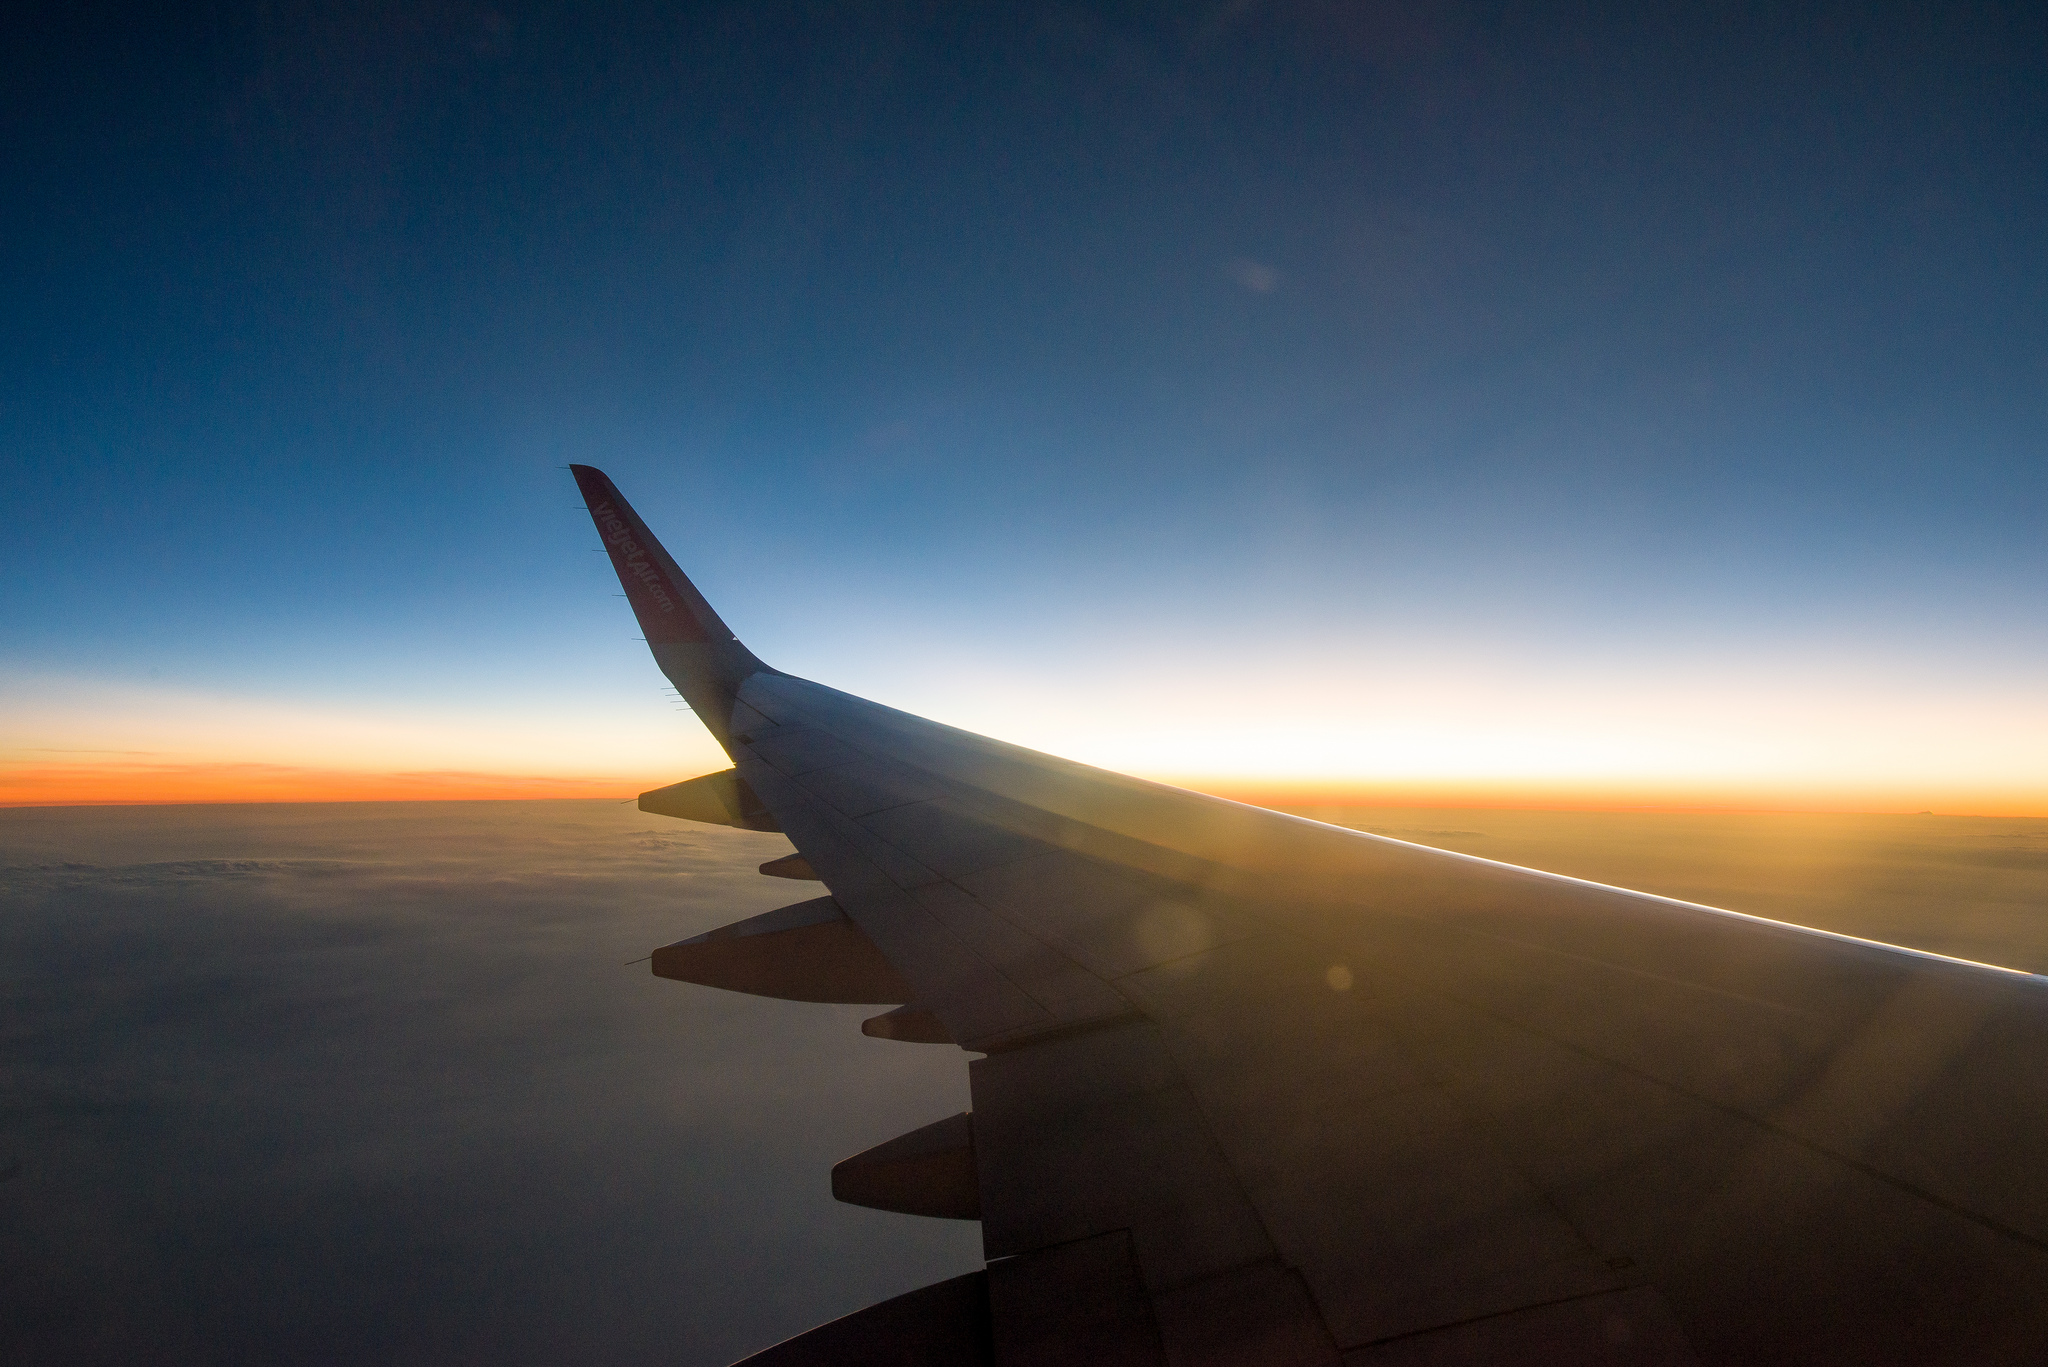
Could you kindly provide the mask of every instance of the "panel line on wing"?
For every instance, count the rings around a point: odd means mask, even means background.
[[[1662,1088],[1799,1147],[1976,1224],[1989,1231],[2048,1254],[2048,1237],[2035,1235],[1797,1132],[1769,1119],[1591,1051],[1570,1040],[1518,1022],[1502,1022],[1526,1030],[1597,1065],[1611,1067],[1651,1085]]]

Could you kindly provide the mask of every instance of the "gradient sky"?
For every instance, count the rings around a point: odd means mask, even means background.
[[[0,37],[5,291],[0,293],[0,802],[630,792],[723,763],[663,693],[564,470],[572,459],[606,468],[749,644],[779,667],[944,720],[1108,766],[1255,796],[2048,812],[2048,14],[2041,7],[1308,5],[508,7],[504,6],[11,7]]]

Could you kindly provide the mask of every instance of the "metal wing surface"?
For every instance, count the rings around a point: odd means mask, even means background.
[[[2048,1360],[2048,988],[2044,979],[1374,837],[1094,769],[943,726],[775,671],[738,644],[600,471],[573,467],[659,663],[732,756],[734,770],[644,796],[646,809],[786,833],[797,852],[763,871],[819,881],[830,895],[657,953],[656,972],[793,998],[898,1004],[865,1027],[881,1037],[951,1041],[971,1054],[972,1115],[938,1120],[835,1169],[834,1193],[867,1205],[982,1221],[987,1271],[908,1295],[768,1350],[758,1361],[1241,1364],[1967,1362]]]

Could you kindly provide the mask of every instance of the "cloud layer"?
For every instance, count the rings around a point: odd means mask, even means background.
[[[859,1210],[830,1200],[831,1162],[969,1104],[959,1051],[862,1038],[859,1008],[804,1007],[661,982],[636,963],[654,946],[793,900],[790,887],[751,872],[785,841],[652,818],[616,802],[537,802],[25,809],[0,813],[0,1241],[0,1359],[12,1364],[286,1362],[724,1363],[829,1317],[979,1265],[977,1227]],[[2013,967],[2048,971],[2048,821],[1968,818],[1634,814],[1353,808],[1307,812],[1409,840]]]
[[[801,1007],[680,986],[628,965],[657,945],[792,899],[751,867],[787,846],[777,838],[686,829],[610,802],[20,810],[0,818],[0,958],[9,1068],[0,1087],[0,1194],[0,1357],[12,1362],[725,1362],[838,1313],[979,1265],[978,1228],[860,1211],[829,1198],[832,1161],[968,1105],[959,1052],[862,1038],[858,1008]]]

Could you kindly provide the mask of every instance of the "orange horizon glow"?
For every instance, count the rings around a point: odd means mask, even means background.
[[[607,775],[515,774],[465,770],[357,771],[315,766],[249,762],[130,762],[36,764],[0,770],[0,807],[490,800],[577,798],[624,800],[689,775],[669,772]],[[1414,807],[1580,811],[1913,813],[2048,818],[2048,794],[1950,792],[1932,795],[1877,791],[1790,791],[1732,786],[1666,785],[1427,782],[1309,782],[1155,775],[1170,784],[1261,807],[1296,809],[1323,807]]]
[[[0,771],[0,808],[56,806],[569,798],[627,798],[675,779],[610,776],[523,775],[453,770],[365,772],[281,764],[191,762],[187,763],[51,764]]]
[[[1368,690],[1334,667],[1283,693],[1246,692],[1250,684],[1174,667],[1170,691],[1133,674],[1067,693],[1008,676],[937,675],[908,690],[887,677],[861,681],[863,691],[944,723],[1106,769],[1271,808],[1425,807],[1581,811],[1919,813],[2048,818],[2048,708],[2035,693],[2012,690],[1835,693],[1781,679],[1712,686],[1651,678],[1574,691],[1564,676],[1480,687],[1447,667],[1401,679],[1382,669]],[[342,704],[113,685],[100,680],[0,677],[0,807],[569,798],[622,799],[730,765],[709,733],[655,694],[477,703]]]

